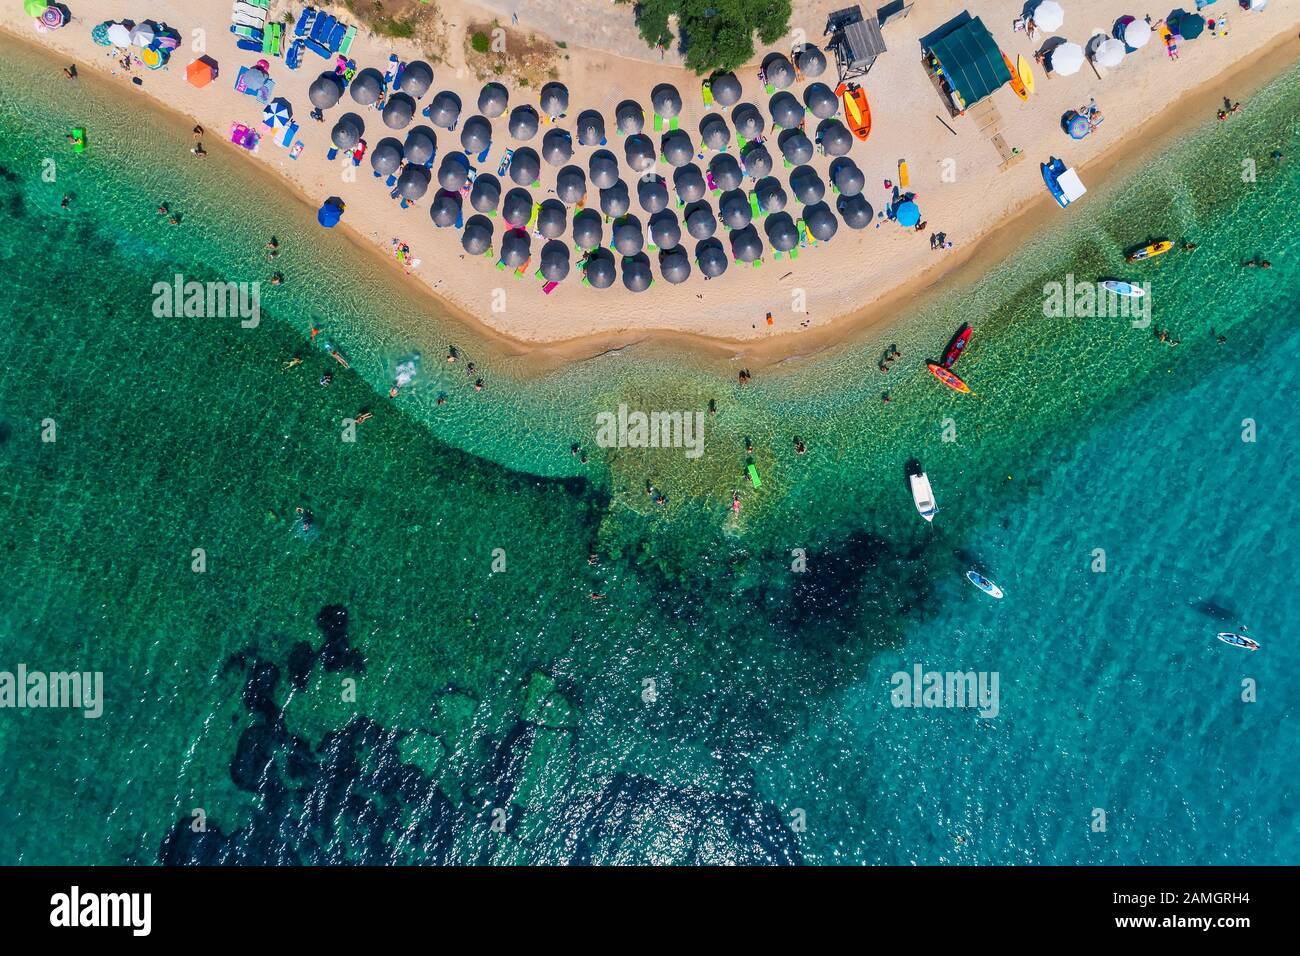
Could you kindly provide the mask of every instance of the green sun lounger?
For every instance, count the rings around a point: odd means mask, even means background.
[[[714,104],[714,100],[711,88],[711,81],[707,79],[702,82],[701,89],[702,97],[706,110],[711,109]]]
[[[653,129],[657,132],[662,131],[663,127],[663,119],[659,114],[655,113],[654,116]]]
[[[356,26],[349,26],[340,44],[338,52],[344,56],[348,55],[351,46],[357,34],[357,30]]]

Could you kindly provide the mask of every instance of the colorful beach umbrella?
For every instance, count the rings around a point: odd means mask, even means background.
[[[186,76],[189,83],[197,88],[202,88],[209,84],[217,76],[217,70],[211,61],[201,58],[190,63],[186,69]]]
[[[61,28],[66,21],[64,11],[57,6],[50,5],[45,7],[39,16],[39,20],[42,26],[50,30]]]
[[[1085,59],[1084,49],[1078,44],[1067,42],[1056,47],[1052,50],[1049,59],[1052,71],[1063,76],[1073,75],[1081,69]]]
[[[292,111],[289,103],[284,98],[276,98],[266,105],[263,112],[263,123],[273,129],[286,128],[291,121]]]
[[[99,24],[92,28],[91,35],[92,42],[99,46],[111,46],[111,41],[108,36],[108,28],[110,24],[107,22]]]
[[[156,70],[161,68],[167,63],[167,56],[165,52],[153,47],[141,50],[140,55],[140,59],[147,69],[152,70]]]
[[[1043,30],[1050,32],[1058,29],[1062,26],[1064,18],[1064,11],[1060,4],[1052,0],[1044,0],[1034,8],[1032,18],[1036,26]]]
[[[899,204],[896,208],[895,213],[895,218],[899,225],[908,228],[914,228],[920,220],[920,213],[919,208],[914,202],[908,201]]]

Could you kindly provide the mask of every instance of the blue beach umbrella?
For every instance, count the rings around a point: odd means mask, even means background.
[[[1071,137],[1076,140],[1085,138],[1089,134],[1090,130],[1089,123],[1085,117],[1076,112],[1073,112],[1067,116],[1066,125],[1066,130]]]
[[[318,212],[318,222],[325,228],[332,228],[337,225],[341,218],[343,211],[343,201],[335,197],[326,200]]]
[[[920,219],[919,207],[913,202],[908,201],[898,205],[895,212],[895,217],[900,226],[907,228],[911,228],[916,226]]]
[[[263,112],[263,122],[273,129],[277,129],[287,127],[291,121],[292,111],[290,104],[283,98],[279,97],[268,103]]]

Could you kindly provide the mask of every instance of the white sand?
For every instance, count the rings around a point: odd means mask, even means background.
[[[1089,182],[1089,170],[1107,166],[1102,156],[1130,147],[1154,128],[1152,120],[1186,94],[1223,74],[1222,95],[1233,96],[1232,67],[1300,29],[1300,3],[1274,3],[1264,14],[1248,14],[1230,0],[1219,0],[1202,14],[1229,16],[1230,33],[1181,43],[1179,61],[1171,61],[1157,38],[1100,78],[1088,64],[1074,77],[1049,77],[1036,65],[1037,92],[1024,103],[1007,86],[994,94],[1005,140],[1025,153],[1025,160],[1003,171],[997,151],[968,116],[950,119],[922,66],[918,39],[962,10],[959,0],[918,0],[909,17],[884,29],[888,50],[863,83],[870,97],[874,132],[849,153],[867,176],[866,196],[876,210],[885,205],[884,179],[897,180],[897,160],[906,159],[927,229],[920,234],[889,223],[854,233],[842,224],[834,240],[802,251],[797,261],[767,259],[759,269],[735,262],[724,276],[706,283],[698,270],[680,287],[659,279],[643,294],[582,287],[577,270],[548,297],[532,274],[543,241],[533,238],[534,261],[523,279],[496,270],[490,260],[465,256],[456,229],[435,229],[427,214],[432,192],[412,208],[402,211],[365,160],[360,168],[325,158],[333,121],[345,111],[361,112],[370,146],[390,134],[376,111],[358,108],[348,95],[318,123],[308,119],[307,87],[329,63],[307,51],[297,72],[272,59],[276,93],[292,102],[306,150],[296,162],[268,139],[255,155],[216,146],[236,120],[263,131],[259,102],[232,89],[239,68],[261,57],[235,48],[228,0],[72,0],[73,23],[57,32],[38,34],[13,3],[2,8],[0,27],[95,69],[118,74],[116,81],[134,91],[117,62],[89,39],[90,28],[104,19],[156,19],[189,35],[202,26],[206,53],[220,63],[220,79],[202,90],[186,83],[185,67],[197,54],[182,48],[165,71],[143,72],[143,95],[158,98],[207,127],[208,161],[266,164],[298,187],[313,204],[337,194],[348,202],[344,223],[391,259],[390,238],[400,236],[423,262],[412,274],[455,307],[511,340],[554,343],[593,337],[607,344],[660,331],[759,345],[792,353],[843,334],[867,313],[906,307],[908,298],[978,252],[981,239],[1019,210],[1045,195],[1038,164],[1054,154],[1064,157]],[[614,134],[613,107],[624,97],[648,104],[650,88],[664,80],[676,84],[685,104],[680,124],[696,142],[703,109],[697,77],[673,66],[571,46],[559,63],[559,78],[572,92],[567,124],[585,107],[605,114],[611,150],[622,159],[622,138]],[[450,65],[436,65],[433,90],[453,89],[472,116],[480,84],[462,68],[464,25],[493,14],[454,0],[445,0]],[[1066,0],[1066,22],[1058,34],[1082,45],[1125,13],[1147,12],[1129,0]],[[1021,0],[970,0],[965,7],[982,18],[1007,54],[1031,56],[1042,44],[1010,29]],[[350,50],[359,67],[385,68],[390,51],[405,59],[423,58],[412,44],[362,34]],[[1073,142],[1058,127],[1063,112],[1087,103],[1094,96],[1107,119],[1096,134]],[[797,3],[795,22],[815,43],[835,2]],[[749,100],[766,114],[767,98],[757,82],[756,66],[737,71]],[[494,173],[509,140],[503,117],[495,121],[493,150],[480,168]],[[957,247],[946,252],[931,252],[927,235],[944,230]],[[438,131],[439,157],[459,147],[459,132]],[[539,203],[553,185],[555,169],[543,163],[542,184],[533,193]],[[511,105],[537,101],[536,89],[511,90]],[[584,167],[592,149],[578,146],[573,160]],[[609,6],[610,18],[630,18],[629,8]],[[497,289],[506,292],[504,311],[492,310]],[[645,223],[627,167],[634,211]],[[271,10],[277,19],[290,5],[275,0]],[[812,165],[824,173],[830,160],[818,156]],[[774,139],[768,144],[785,181]],[[350,23],[346,9],[332,11]],[[625,43],[627,30],[612,31]]]

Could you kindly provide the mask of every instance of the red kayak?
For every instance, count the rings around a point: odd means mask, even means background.
[[[927,362],[927,368],[933,375],[946,385],[956,391],[967,394],[971,393],[969,386],[960,378],[943,366],[934,362]]]
[[[961,356],[972,335],[972,330],[969,324],[963,324],[951,339],[940,363],[943,368],[950,369]]]

